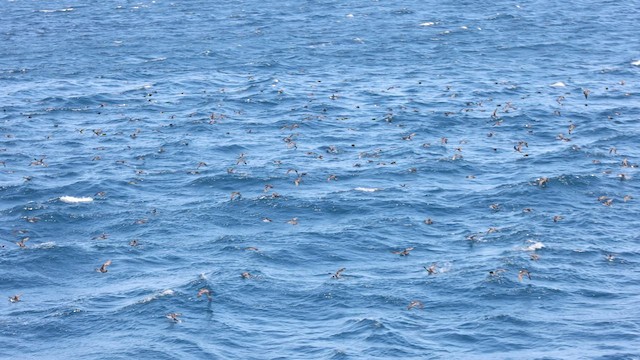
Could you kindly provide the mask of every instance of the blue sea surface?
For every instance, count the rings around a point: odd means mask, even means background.
[[[364,1],[65,1],[3,0],[0,6],[0,296],[0,359],[640,359],[640,146],[640,1],[624,1]]]

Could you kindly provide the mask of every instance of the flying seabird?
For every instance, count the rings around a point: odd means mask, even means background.
[[[112,263],[112,261],[111,260],[107,260],[101,267],[96,269],[96,271],[103,273],[104,273],[108,272],[107,267],[111,265]]]

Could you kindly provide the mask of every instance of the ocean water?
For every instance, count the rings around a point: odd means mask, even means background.
[[[403,1],[233,1],[4,1],[0,2],[0,290],[0,358],[75,359],[640,359],[640,254],[639,216],[640,60],[639,1]],[[202,288],[211,291],[211,299],[197,295]]]

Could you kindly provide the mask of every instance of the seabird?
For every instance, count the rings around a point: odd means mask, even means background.
[[[101,267],[96,269],[96,271],[103,273],[104,273],[108,272],[107,267],[111,265],[112,263],[112,261],[111,260],[107,260]]]
[[[519,271],[518,275],[518,279],[520,282],[522,281],[524,276],[526,276],[531,280],[530,272],[528,270],[524,269],[523,269]]]
[[[410,252],[411,251],[415,248],[413,247],[408,247],[401,251],[392,251],[393,254],[397,254],[401,256],[408,256]]]
[[[546,177],[541,177],[536,180],[536,184],[541,187],[543,187],[548,183],[549,179]]]
[[[109,234],[103,233],[100,235],[96,236],[91,239],[95,240],[106,240],[109,236]]]
[[[181,321],[178,317],[182,315],[181,313],[170,313],[166,315],[166,319],[167,318],[171,320],[176,323],[182,322]]]
[[[21,248],[26,248],[25,242],[29,240],[31,238],[27,237],[22,238],[19,242],[16,242],[16,244]]]
[[[416,134],[417,133],[412,133],[408,135],[402,137],[403,140],[412,140],[413,138]]]
[[[425,270],[427,271],[429,275],[433,275],[437,273],[437,265],[438,264],[434,263],[428,267],[424,266]]]
[[[346,268],[341,268],[335,272],[332,276],[332,278],[338,279],[341,278],[342,274],[342,272],[346,270]]]
[[[417,300],[412,300],[408,306],[407,305],[407,310],[411,310],[413,308],[417,308],[422,309],[424,308],[424,304],[421,301]]]
[[[210,302],[212,299],[212,295],[210,290],[206,288],[203,288],[198,291],[197,296],[199,298],[203,296],[201,295],[206,295],[207,298]]]
[[[492,276],[497,276],[502,273],[506,272],[506,269],[498,269],[490,271],[489,270],[489,275]]]

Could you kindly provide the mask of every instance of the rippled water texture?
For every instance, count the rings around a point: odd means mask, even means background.
[[[1,1],[0,6],[0,296],[0,358],[167,359],[171,358],[288,359],[461,359],[640,359],[639,185],[640,51],[638,45],[639,1],[424,2],[332,1],[326,2],[74,1]]]

